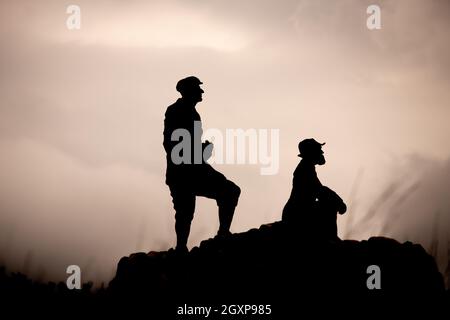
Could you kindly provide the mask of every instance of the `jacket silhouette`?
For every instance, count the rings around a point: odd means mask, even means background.
[[[299,143],[299,155],[302,159],[295,170],[293,176],[293,184],[290,196],[283,210],[282,219],[287,225],[295,229],[304,226],[301,230],[302,235],[318,237],[324,239],[337,239],[337,228],[336,221],[337,213],[343,214],[346,210],[346,206],[342,199],[333,191],[327,187],[323,186],[318,177],[315,168],[316,165],[322,165],[326,162],[323,154],[322,147],[325,143],[319,143],[313,139],[305,139]]]
[[[204,92],[200,86],[202,83],[198,78],[191,76],[178,81],[176,88],[183,96],[166,109],[164,124],[164,140],[163,144],[166,152],[167,167],[166,172],[166,183],[169,187],[175,211],[175,229],[177,236],[177,243],[176,250],[181,251],[187,251],[187,243],[195,210],[196,195],[215,199],[219,208],[219,218],[220,226],[217,235],[221,237],[228,235],[240,194],[240,188],[221,173],[213,169],[211,165],[206,162],[207,154],[212,152],[212,144],[208,142],[202,143],[201,138],[202,131],[201,124],[201,118],[195,107],[198,102],[202,101],[202,96]],[[178,140],[176,133],[181,131],[188,134],[188,138],[184,136]],[[187,148],[176,148],[181,143],[186,143]]]

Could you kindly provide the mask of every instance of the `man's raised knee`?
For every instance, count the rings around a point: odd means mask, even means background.
[[[231,181],[227,181],[226,193],[227,197],[226,202],[233,206],[236,206],[238,202],[238,200],[240,196],[241,191],[240,187]]]

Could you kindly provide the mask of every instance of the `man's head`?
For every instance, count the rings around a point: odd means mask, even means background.
[[[176,86],[176,90],[181,94],[183,99],[196,103],[202,101],[202,95],[204,92],[200,86],[202,84],[203,84],[197,77],[193,76],[189,76],[189,77],[179,80]]]
[[[299,143],[298,147],[300,154],[297,156],[301,157],[306,160],[313,162],[314,164],[321,165],[325,164],[325,159],[323,154],[322,147],[326,143],[320,143],[316,141],[317,140],[310,138],[312,139],[307,139],[303,140]]]

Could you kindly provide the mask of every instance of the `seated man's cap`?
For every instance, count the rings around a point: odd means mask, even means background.
[[[193,76],[190,76],[183,79],[179,80],[176,86],[176,90],[181,93],[185,91],[196,87],[202,84],[203,84],[197,77]]]
[[[317,142],[315,139],[309,138],[311,139],[305,139],[301,141],[298,145],[298,147],[300,154],[297,156],[301,157],[308,153],[315,152],[322,149],[321,148],[321,147],[326,144]]]

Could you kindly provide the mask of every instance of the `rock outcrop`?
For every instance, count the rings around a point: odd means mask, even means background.
[[[356,298],[369,303],[376,301],[388,302],[400,298],[417,300],[446,296],[442,277],[437,268],[434,259],[419,245],[408,242],[400,243],[392,239],[381,237],[373,237],[365,241],[344,240],[340,241],[324,241],[312,238],[304,238],[287,228],[280,221],[241,233],[235,234],[225,239],[212,239],[206,240],[186,254],[178,254],[172,250],[165,252],[136,253],[120,260],[115,278],[111,281],[109,289],[113,295],[121,299],[132,298],[143,298],[156,304],[170,302],[173,308],[186,304],[226,304],[230,303],[283,304],[278,308],[285,311],[296,307],[299,303],[339,301]],[[376,283],[375,272],[377,273],[380,289],[369,289]]]
[[[401,312],[402,317],[424,307],[430,319],[430,312],[436,314],[448,304],[449,292],[445,290],[442,277],[438,271],[434,259],[419,245],[381,237],[374,237],[364,241],[343,240],[329,241],[299,235],[296,231],[285,227],[280,221],[225,238],[207,239],[188,253],[181,254],[171,250],[163,252],[136,253],[120,260],[115,277],[107,288],[91,291],[89,285],[83,286],[83,290],[68,290],[64,283],[56,284],[37,283],[20,274],[7,274],[0,268],[0,297],[4,307],[11,308],[14,313],[23,312],[47,316],[70,313],[81,318],[92,318],[95,314],[103,318],[125,312],[126,317],[145,315],[148,319],[205,319],[205,314],[189,315],[189,311],[211,309],[207,319],[289,319],[322,315],[328,316],[330,312],[335,316],[365,318],[368,312],[382,315],[395,309]],[[381,289],[369,289],[375,282]],[[365,307],[364,315],[358,311]],[[372,281],[375,275],[378,271],[377,280]],[[57,309],[64,313],[55,313]]]

